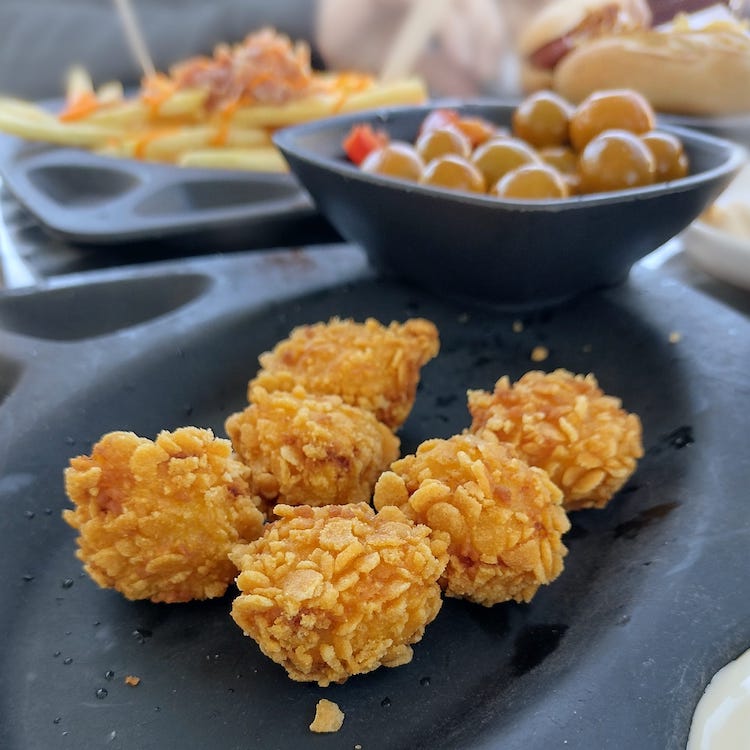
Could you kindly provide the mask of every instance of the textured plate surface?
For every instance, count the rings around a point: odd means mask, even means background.
[[[355,748],[605,748],[683,750],[693,709],[710,675],[750,645],[750,581],[747,577],[749,460],[746,445],[750,325],[746,319],[651,271],[636,269],[625,285],[550,310],[522,315],[523,331],[513,332],[517,315],[451,302],[371,277],[361,251],[339,246],[312,251],[240,254],[125,271],[92,273],[35,291],[0,294],[0,540],[0,633],[0,746],[9,750],[64,748]],[[400,320],[417,314],[433,319],[441,331],[442,351],[425,369],[414,411],[401,432],[404,453],[428,437],[447,437],[467,426],[466,388],[489,388],[502,373],[515,379],[533,367],[594,371],[602,386],[643,418],[646,454],[626,488],[606,510],[575,513],[564,574],[527,605],[503,604],[490,609],[448,600],[407,666],[373,672],[328,689],[292,682],[241,633],[228,616],[232,595],[210,602],[168,606],[129,602],[89,581],[74,556],[74,534],[59,517],[66,504],[61,474],[70,456],[86,452],[105,431],[125,428],[146,436],[187,424],[211,427],[223,436],[223,418],[244,405],[246,381],[256,372],[258,355],[298,325],[334,315]],[[307,728],[321,696],[337,701],[347,716],[339,734],[314,736]],[[549,359],[536,366],[528,355],[537,344],[549,348]],[[142,678],[137,688],[123,683],[127,674]]]

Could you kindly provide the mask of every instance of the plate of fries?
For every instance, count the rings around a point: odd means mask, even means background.
[[[424,82],[415,77],[386,83],[362,73],[316,71],[311,68],[309,47],[268,29],[260,29],[236,45],[218,45],[210,57],[194,57],[178,63],[167,72],[145,77],[137,91],[127,93],[119,82],[107,82],[96,88],[88,71],[76,67],[68,73],[64,100],[41,104],[0,96],[0,132],[5,134],[0,143],[0,171],[6,188],[53,234],[72,241],[102,243],[129,241],[230,226],[236,229],[280,218],[308,217],[317,213],[309,196],[290,173],[285,160],[271,139],[280,128],[343,113],[426,101]]]

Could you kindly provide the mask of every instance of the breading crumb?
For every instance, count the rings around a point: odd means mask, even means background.
[[[315,717],[309,728],[312,732],[323,733],[338,732],[342,727],[345,715],[336,703],[326,699],[322,699],[317,702]]]
[[[512,324],[512,331],[515,333],[519,333],[523,331],[524,329],[524,325],[522,321],[520,320],[515,320]]]
[[[534,347],[531,353],[530,359],[535,362],[541,362],[545,360],[549,357],[549,351],[547,347],[539,345],[539,346]]]
[[[674,331],[669,333],[669,343],[674,344],[678,343],[682,338],[682,334],[678,331]]]
[[[139,684],[141,680],[139,677],[131,675],[127,675],[124,680],[125,684],[135,687]]]

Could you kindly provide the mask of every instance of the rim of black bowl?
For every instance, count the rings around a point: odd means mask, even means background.
[[[303,137],[332,130],[348,128],[357,123],[367,123],[385,128],[396,117],[430,112],[438,108],[450,108],[466,111],[491,108],[510,112],[518,104],[496,99],[475,99],[464,101],[441,99],[424,104],[382,107],[329,117],[283,128],[273,134],[273,142],[284,154],[350,178],[393,189],[398,189],[483,206],[528,211],[559,211],[589,207],[595,205],[639,200],[667,193],[679,192],[738,170],[748,158],[748,150],[739,143],[682,126],[676,126],[657,120],[659,130],[678,136],[683,142],[710,146],[726,152],[726,158],[717,166],[674,180],[636,188],[542,200],[502,199],[491,196],[429,186],[376,174],[364,172],[356,165],[346,160],[342,153],[341,158],[330,157],[298,145],[298,140]]]

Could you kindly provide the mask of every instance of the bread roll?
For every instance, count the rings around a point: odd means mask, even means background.
[[[546,6],[532,18],[519,37],[518,50],[522,59],[521,72],[521,86],[527,92],[551,86],[553,70],[560,60],[572,50],[598,36],[650,27],[652,16],[647,0],[558,0]]]
[[[615,88],[632,88],[642,93],[657,111],[676,114],[719,116],[750,111],[750,36],[740,30],[718,29],[670,31],[648,30],[598,38],[578,47],[565,56],[556,67],[553,74],[553,89],[573,102],[579,102],[595,90]]]

